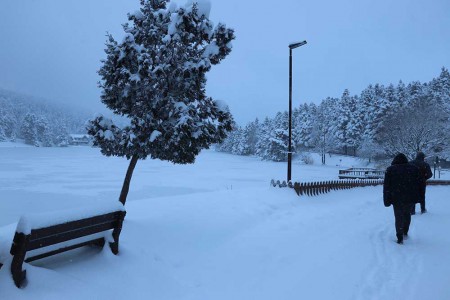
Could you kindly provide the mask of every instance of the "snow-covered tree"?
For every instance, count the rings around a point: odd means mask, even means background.
[[[5,141],[6,139],[6,135],[2,127],[0,127],[0,141]]]
[[[293,110],[293,147],[313,148],[322,154],[322,164],[326,161],[326,153],[333,151],[352,153],[356,155],[370,159],[382,158],[398,151],[412,153],[418,149],[427,152],[435,152],[444,157],[450,157],[450,149],[448,133],[450,129],[450,74],[446,68],[442,68],[440,75],[427,83],[411,82],[407,86],[400,80],[397,86],[390,84],[386,87],[379,84],[370,85],[358,95],[352,95],[346,90],[340,99],[327,97],[319,106],[304,104]],[[271,160],[280,158],[274,158],[274,153],[287,151],[287,130],[287,126],[279,121],[281,112],[273,119],[266,118],[259,127],[256,145],[256,152],[262,159]],[[249,153],[248,131],[252,124],[250,122],[243,130],[242,137],[235,140],[233,144],[244,140],[239,152],[246,155]]]
[[[397,91],[394,85],[393,84],[389,84],[385,91],[385,97],[388,103],[388,108],[387,112],[389,113],[392,110],[396,108],[398,108],[402,106],[400,102],[400,100],[397,94]]]
[[[282,113],[277,113],[273,124],[274,126],[272,130],[269,134],[268,142],[264,157],[265,159],[275,161],[287,161],[288,147],[288,140],[289,136],[288,131],[288,112]],[[292,152],[294,150],[292,146]]]
[[[148,157],[160,159],[182,164],[193,163],[197,154],[212,144],[221,142],[232,128],[232,118],[227,106],[223,103],[205,95],[206,75],[212,66],[221,62],[231,51],[231,41],[235,38],[233,30],[220,23],[214,27],[209,18],[209,3],[190,2],[184,7],[179,7],[175,4],[165,0],[141,0],[141,9],[135,13],[128,15],[129,23],[123,25],[125,36],[122,41],[117,41],[109,34],[105,51],[107,55],[99,72],[101,79],[99,86],[102,90],[101,101],[116,114],[127,117],[131,123],[121,129],[109,120],[100,115],[91,121],[87,131],[94,137],[94,145],[100,146],[103,155],[126,157],[130,162],[120,196],[119,201],[125,204],[131,178],[137,161]]]
[[[48,147],[52,146],[52,139],[48,122],[45,117],[41,117],[36,120],[36,131],[38,140],[41,146]]]
[[[385,93],[384,86],[377,84],[368,87],[373,98],[368,110],[368,121],[367,125],[370,131],[369,135],[374,141],[379,141],[379,135],[383,133],[384,129],[384,120],[391,109],[390,104],[387,100]]]
[[[362,140],[372,140],[375,134],[375,130],[373,124],[373,110],[377,108],[373,105],[375,105],[376,99],[375,101],[376,96],[372,85],[370,85],[362,91],[360,95],[360,110],[364,119],[363,121],[364,127],[362,134]]]
[[[267,151],[270,138],[270,135],[272,131],[272,121],[267,117],[266,117],[261,125],[261,127],[259,131],[258,131],[256,147],[256,155],[257,155],[263,159],[268,159]]]
[[[243,155],[255,155],[256,153],[256,146],[258,139],[258,135],[260,128],[259,129],[260,124],[258,119],[255,119],[255,121],[251,122],[246,126],[245,125],[244,131],[245,145]]]
[[[406,153],[410,158],[414,158],[415,154],[420,151],[430,154],[431,153],[440,152],[445,148],[449,146],[449,135],[445,129],[446,123],[439,121],[442,116],[442,111],[439,107],[432,105],[431,102],[416,100],[408,106],[401,109],[394,114],[388,116],[385,122],[389,130],[384,131],[381,136],[382,144],[385,150],[389,155],[393,155],[399,152]]]
[[[26,117],[27,113],[34,115],[33,124],[36,143],[32,142],[33,145],[46,146],[53,146],[57,145],[58,136],[67,135],[68,132],[75,133],[85,133],[85,124],[87,117],[91,114],[84,111],[54,103],[48,102],[44,99],[36,98],[30,96],[26,96],[0,89],[0,131],[4,132],[7,140],[14,141],[16,137],[22,138],[22,125],[23,120],[28,119],[24,122],[31,122],[30,116]]]
[[[235,129],[233,133],[234,133],[233,145],[231,151],[232,154],[239,155],[244,155],[245,147],[246,147],[245,142],[244,129],[241,127],[237,127],[239,128]]]
[[[385,152],[381,146],[372,139],[365,137],[364,136],[360,143],[360,145],[358,151],[358,156],[361,157],[366,158],[370,162],[378,157],[383,157],[385,154]]]
[[[319,106],[314,121],[314,125],[311,136],[314,142],[315,148],[321,155],[321,160],[322,164],[326,164],[326,153],[334,149],[336,144],[335,136],[333,130],[333,125],[336,121],[336,115],[337,106],[339,99],[327,97]]]
[[[347,131],[347,140],[345,144],[353,150],[353,155],[357,156],[356,155],[356,149],[360,146],[361,142],[361,138],[364,128],[364,115],[365,113],[363,108],[360,104],[359,99],[356,95],[350,97],[348,104],[350,114],[350,118],[348,123],[346,124],[347,128],[346,133]]]
[[[21,129],[21,137],[24,139],[25,143],[30,145],[39,146],[38,136],[36,128],[37,123],[37,119],[35,115],[31,113],[27,113],[29,114],[26,114],[22,122]]]
[[[396,94],[395,94],[400,108],[407,104],[408,100],[408,96],[407,89],[404,83],[400,80],[397,86],[396,87]]]
[[[14,134],[15,129],[17,121],[15,120],[13,116],[12,109],[9,105],[4,105],[6,106],[0,106],[0,140],[3,136],[3,140],[10,139],[11,139]]]
[[[312,133],[314,125],[316,113],[317,113],[317,107],[314,103],[308,104],[304,104],[300,105],[300,107],[294,110],[293,115],[293,130],[292,134],[293,138],[293,145],[302,147],[306,148],[310,148],[314,146],[313,141]]]
[[[233,147],[234,144],[236,139],[237,130],[235,127],[233,130],[229,132],[226,138],[220,143],[216,146],[216,150],[223,152],[232,153]]]
[[[69,134],[66,126],[64,125],[66,124],[60,124],[57,129],[58,130],[54,130],[52,134],[53,138],[53,144],[56,146],[61,147],[65,147],[69,145]]]
[[[441,106],[447,113],[450,112],[450,73],[446,68],[442,68],[439,77],[435,78],[430,82],[428,90],[429,96],[435,104]]]
[[[348,134],[348,127],[350,120],[352,116],[352,107],[353,109],[352,100],[349,91],[345,89],[339,103],[338,109],[337,122],[335,128],[335,136],[338,142],[340,147],[344,148],[344,153],[347,154],[348,150],[349,143]]]

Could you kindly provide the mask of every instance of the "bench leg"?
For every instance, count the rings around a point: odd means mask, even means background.
[[[23,263],[25,258],[27,245],[28,237],[22,233],[16,233],[14,238],[13,245],[10,251],[13,257],[11,264],[11,272],[15,285],[19,288],[21,287],[26,278],[26,270],[22,270]]]
[[[123,212],[120,216],[119,220],[118,220],[116,228],[113,229],[112,235],[114,242],[110,242],[109,244],[112,252],[113,252],[114,255],[117,255],[119,251],[119,238],[121,231],[123,222],[126,212]]]
[[[121,230],[121,228],[115,228],[112,233],[112,235],[114,242],[110,242],[109,244],[112,252],[114,255],[117,255],[119,251],[119,238]]]
[[[23,282],[25,281],[26,277],[26,270],[22,270],[22,265],[25,257],[24,253],[23,255],[19,254],[20,255],[15,255],[11,264],[11,271],[14,282],[17,287],[20,288]]]
[[[114,255],[117,255],[119,251],[119,239],[118,235],[117,237],[114,236],[114,232],[113,234],[114,242],[110,242],[109,244],[112,252]]]

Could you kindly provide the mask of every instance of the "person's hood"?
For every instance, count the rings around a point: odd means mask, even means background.
[[[403,153],[400,153],[396,155],[393,160],[391,164],[391,165],[406,164],[408,163],[408,159],[407,158]]]
[[[422,152],[418,152],[415,159],[419,161],[424,161],[425,157],[425,154]]]

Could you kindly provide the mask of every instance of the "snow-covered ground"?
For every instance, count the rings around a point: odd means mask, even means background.
[[[29,284],[23,289],[15,288],[9,272],[9,250],[17,221],[24,214],[86,207],[95,203],[117,201],[127,165],[126,159],[104,157],[95,149],[84,147],[53,148],[15,147],[0,142],[0,258],[5,264],[0,271],[0,299],[259,299],[450,299],[450,234],[450,203],[447,198],[450,187],[429,186],[427,195],[429,214],[413,216],[410,238],[401,246],[396,244],[392,208],[383,208],[381,187],[362,188],[336,192],[314,197],[298,197],[293,190],[270,187],[270,179],[285,179],[286,163],[263,162],[256,158],[242,157],[208,151],[201,153],[195,165],[177,165],[153,160],[139,161],[134,174],[126,207],[127,213],[121,237],[120,253],[115,257],[106,246],[102,251],[92,248],[85,248],[25,265]],[[339,168],[361,165],[365,163],[346,158],[332,156],[328,166],[313,165],[305,165],[295,162],[293,166],[293,179],[302,181],[336,179]]]

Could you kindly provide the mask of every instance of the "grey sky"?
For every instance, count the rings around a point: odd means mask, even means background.
[[[294,106],[307,102],[319,102],[327,96],[340,97],[344,89],[348,88],[352,94],[358,93],[370,83],[397,83],[401,78],[405,83],[414,80],[427,81],[438,75],[442,66],[450,67],[450,1],[444,0],[419,1],[415,0],[361,0],[357,1],[305,0],[254,1],[230,0],[209,0],[212,4],[211,19],[216,23],[220,21],[235,29],[237,38],[230,56],[208,74],[207,92],[214,98],[225,100],[229,105],[238,123],[248,122],[256,117],[272,116],[277,112],[288,108],[288,43],[307,39],[308,45],[294,50]],[[126,22],[126,13],[139,8],[139,0],[0,0],[0,87],[11,90],[80,105],[96,110],[103,107],[99,100],[98,77],[96,73],[100,65],[99,60],[105,56],[103,52],[106,30],[118,38],[122,35],[121,23]]]

